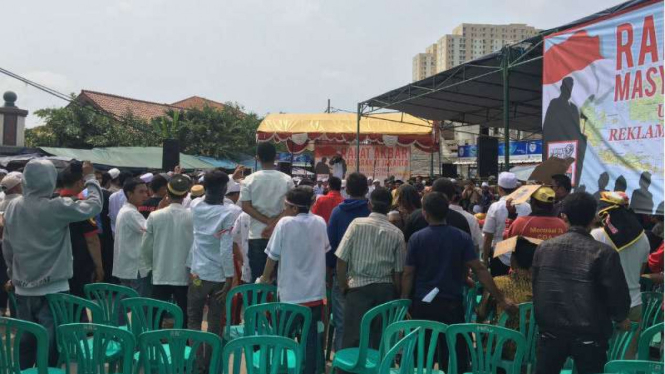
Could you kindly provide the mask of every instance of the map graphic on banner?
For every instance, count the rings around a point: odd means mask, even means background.
[[[546,37],[543,67],[543,145],[546,157],[576,158],[568,172],[576,189],[584,189],[598,198],[601,191],[611,190],[625,191],[630,198],[631,208],[640,214],[663,214],[663,88],[663,3],[651,1],[611,17]]]
[[[360,145],[360,172],[369,178],[384,180],[384,179],[394,175],[395,179],[407,180],[410,176],[410,161],[411,151],[410,147],[402,147],[398,146],[390,147],[383,145]],[[346,162],[347,167],[346,176],[356,171],[356,145],[316,145],[315,150],[315,161],[317,165],[325,156],[328,162],[338,151]]]

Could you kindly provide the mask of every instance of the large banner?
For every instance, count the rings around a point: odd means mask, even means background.
[[[410,177],[410,161],[411,151],[410,147],[404,147],[398,146],[390,147],[383,145],[360,145],[360,172],[371,178],[383,180],[389,176],[393,176],[397,179],[406,180]],[[339,153],[346,163],[346,176],[356,171],[356,145],[316,145],[315,152],[316,170],[322,169],[323,163],[328,164],[331,158],[335,156]]]
[[[601,191],[610,190],[625,191],[631,199],[631,206],[637,213],[652,214],[656,211],[663,215],[663,55],[663,0],[647,2],[609,18],[603,19],[546,37],[543,70],[543,145],[546,157],[576,158],[568,172],[577,190],[585,190],[599,197]]]

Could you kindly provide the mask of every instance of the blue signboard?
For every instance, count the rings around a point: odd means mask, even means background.
[[[302,153],[300,154],[293,154],[293,160],[294,164],[305,164],[312,165],[312,155],[308,153]],[[277,162],[285,162],[290,163],[292,159],[291,160],[292,155],[287,152],[279,152],[277,156]]]
[[[510,142],[510,157],[517,159],[534,159],[542,156],[542,140],[532,140],[528,141],[520,141]],[[477,145],[464,145],[458,147],[458,158],[470,158],[475,159],[477,156]],[[502,161],[505,154],[505,143],[499,143],[498,148],[498,155]]]

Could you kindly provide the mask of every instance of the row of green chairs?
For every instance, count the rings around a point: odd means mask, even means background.
[[[222,351],[222,341],[217,335],[205,332],[179,329],[171,329],[142,333],[137,340],[131,332],[115,327],[98,324],[78,323],[61,325],[57,329],[58,343],[63,353],[65,369],[47,367],[48,343],[46,328],[34,323],[8,318],[0,318],[0,325],[5,333],[0,343],[0,366],[3,374],[70,374],[74,372],[78,374],[103,374],[110,373],[129,374],[140,371],[134,365],[133,355],[137,345],[143,372],[162,374],[195,374],[198,370],[194,354],[188,357],[185,353],[187,348],[195,350],[204,345],[211,351],[212,359],[208,368],[209,373],[218,373],[221,365],[224,373],[275,374],[283,372],[283,362],[279,359],[287,354],[294,357],[294,373],[299,373],[302,365],[302,355],[297,343],[291,339],[275,336],[260,336],[239,338],[225,345]],[[37,362],[34,368],[21,371],[19,364],[20,342],[26,333],[37,341]],[[104,353],[110,344],[117,345],[122,353],[121,367],[116,371],[110,367]],[[231,370],[231,362],[242,362],[245,355],[245,367]],[[257,365],[246,357],[258,356]]]

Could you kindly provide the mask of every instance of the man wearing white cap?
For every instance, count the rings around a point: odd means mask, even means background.
[[[510,255],[507,256],[503,255],[498,258],[491,257],[493,247],[499,242],[503,240],[503,235],[506,225],[506,220],[509,214],[506,204],[506,197],[516,190],[518,184],[515,174],[508,172],[503,172],[499,175],[498,182],[498,190],[501,197],[499,201],[492,204],[488,210],[485,222],[483,228],[484,237],[483,250],[483,260],[488,264],[493,277],[503,275],[507,275],[510,269]],[[518,216],[525,216],[531,214],[531,207],[527,204],[520,204],[515,207]],[[491,262],[488,261],[492,258]]]
[[[113,168],[108,171],[108,173],[111,178],[111,185],[109,189],[110,193],[114,193],[122,190],[122,182],[119,177],[121,173],[119,169],[115,168]]]
[[[487,211],[493,202],[494,196],[490,189],[490,185],[486,182],[483,182],[481,186],[481,191],[482,189],[481,195],[480,206],[482,209],[481,213],[483,213]]]
[[[4,212],[6,208],[10,201],[18,197],[22,194],[21,173],[18,173],[14,175],[9,175],[3,178],[0,182],[0,189],[5,193],[5,197],[0,204],[0,212]]]
[[[155,211],[164,197],[167,195],[167,189],[168,179],[161,174],[153,175],[152,173],[148,173],[141,176],[140,179],[147,184],[152,192],[151,197],[146,200],[139,208],[139,212],[147,219],[151,213]]]

